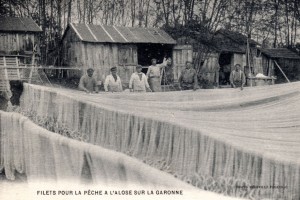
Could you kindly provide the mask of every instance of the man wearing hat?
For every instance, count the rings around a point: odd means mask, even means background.
[[[90,93],[94,92],[98,93],[98,88],[96,79],[93,76],[94,70],[92,68],[88,68],[90,69],[87,69],[87,74],[83,75],[80,80],[79,85],[79,89],[88,93]]]
[[[161,90],[161,68],[165,67],[167,64],[167,60],[165,57],[163,63],[159,64],[157,64],[157,59],[153,58],[151,61],[152,65],[150,66],[149,67],[146,75],[148,78],[151,90],[154,92],[160,92]]]
[[[104,88],[106,92],[121,92],[123,91],[122,86],[121,80],[119,76],[117,74],[117,67],[113,66],[115,67],[112,67],[110,71],[111,71],[111,74],[106,77],[104,84]]]
[[[136,72],[132,74],[129,83],[129,87],[130,91],[135,92],[146,92],[146,88],[147,89],[150,91],[151,91],[150,87],[148,83],[146,75],[143,73],[142,72],[142,67],[141,65],[137,65],[136,68]]]

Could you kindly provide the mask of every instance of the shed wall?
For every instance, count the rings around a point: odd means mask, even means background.
[[[282,69],[283,71],[290,81],[299,81],[300,79],[300,60],[294,59],[287,59],[279,58],[281,59],[277,59],[276,58],[277,62]],[[277,76],[276,84],[277,83],[285,83],[287,82],[285,78],[276,65],[274,67],[275,76]]]
[[[191,45],[176,45],[173,49],[172,58],[173,56],[173,65],[174,81],[178,81],[179,78],[181,74],[181,72],[184,68],[186,64],[186,61],[193,61],[193,49]]]
[[[137,50],[136,45],[132,44],[125,45],[123,44],[97,43],[83,42],[79,40],[74,32],[69,31],[64,38],[63,45],[63,64],[70,67],[77,67],[83,70],[79,72],[68,74],[71,76],[80,76],[85,73],[86,69],[91,67],[95,69],[95,75],[98,80],[104,81],[105,77],[110,73],[110,67],[117,66],[119,75],[123,83],[126,85],[129,83],[130,75],[134,72],[137,61]],[[131,64],[124,64],[121,59],[123,59],[122,55],[123,56],[128,54],[124,53],[124,49],[128,49],[131,57]],[[124,54],[121,55],[121,50]]]
[[[37,47],[39,47],[38,36],[37,34],[31,33],[20,33],[4,32],[0,32],[0,51],[5,54],[16,54],[17,52],[32,51],[35,44],[37,44]],[[38,49],[37,49],[38,51],[40,50]]]

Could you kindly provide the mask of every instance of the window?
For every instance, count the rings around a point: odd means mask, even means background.
[[[130,45],[121,45],[123,46],[119,46],[118,57],[119,55],[119,65],[136,65],[137,63],[137,50],[136,46]]]

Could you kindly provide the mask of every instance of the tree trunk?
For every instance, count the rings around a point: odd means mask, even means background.
[[[145,23],[145,27],[148,27],[148,23],[149,11],[150,4],[150,0],[148,0],[147,4],[146,13]]]
[[[59,46],[59,42],[61,38],[62,34],[62,26],[61,19],[62,15],[61,10],[61,1],[63,0],[57,0],[57,16],[58,20],[57,18],[58,24],[58,32],[57,36],[58,36],[56,43],[57,42],[56,46]],[[61,55],[59,51],[57,56],[58,64],[60,67],[61,65]]]
[[[277,37],[278,21],[278,5],[279,7],[278,2],[279,1],[275,0],[274,4],[275,3],[274,7],[275,5],[275,17],[274,32],[274,40],[273,47],[276,48],[277,46],[277,39],[278,35]]]
[[[86,3],[87,3],[86,0],[84,0],[83,3],[83,23],[86,23],[86,6],[87,8]]]
[[[45,0],[40,0],[40,25],[42,26],[41,43],[41,60],[42,64],[45,64],[46,60],[46,15],[45,4]]]
[[[71,23],[71,14],[72,4],[72,0],[69,0],[68,7],[68,11],[67,24]]]
[[[288,47],[290,44],[290,31],[289,22],[289,18],[288,13],[289,15],[288,10],[288,0],[285,0],[285,8],[286,22],[287,29],[286,32],[287,30],[286,37],[287,42],[286,40],[286,43]]]
[[[131,0],[131,26],[133,27],[135,23],[135,9],[136,5],[135,4],[135,0]]]
[[[79,0],[77,0],[77,8],[78,20],[80,24],[82,21],[82,16],[81,11],[82,13],[81,8],[81,1]]]

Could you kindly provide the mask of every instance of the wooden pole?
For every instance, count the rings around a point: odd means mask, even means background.
[[[249,43],[249,39],[247,36],[247,51],[246,49],[247,53],[247,59],[249,71],[249,75],[253,74],[252,73],[251,71],[250,56],[250,50]],[[252,88],[252,85],[253,87],[252,82],[254,80],[250,79],[250,85]]]
[[[33,73],[35,62],[35,52],[36,48],[35,50],[36,46],[34,46],[33,49],[32,59],[31,68],[29,76],[29,78],[28,82],[31,83],[31,81]]]
[[[9,91],[10,91],[10,85],[9,81],[8,72],[6,66],[7,66],[6,61],[6,57],[3,57],[4,65],[4,81],[6,84],[6,90]]]

